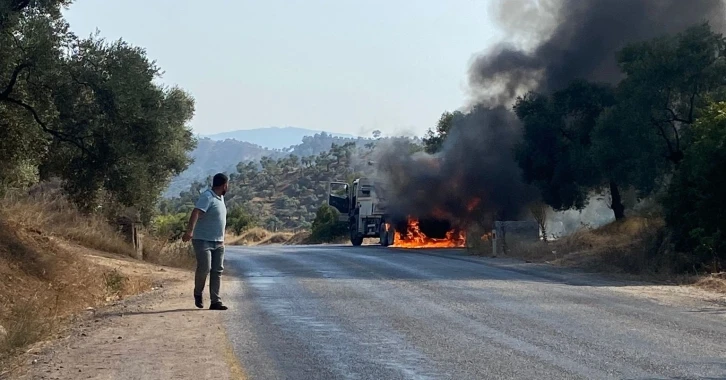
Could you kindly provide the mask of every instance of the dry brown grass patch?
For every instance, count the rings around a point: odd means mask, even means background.
[[[227,235],[226,240],[226,244],[231,245],[247,245],[251,246],[258,245],[285,244],[289,242],[296,234],[289,232],[273,232],[260,228],[253,228],[244,232],[240,235]]]
[[[47,338],[67,321],[68,317],[90,306],[96,306],[109,300],[119,298],[148,289],[148,280],[137,278],[131,278],[119,272],[100,267],[85,259],[84,256],[63,247],[53,237],[47,236],[36,230],[17,224],[0,220],[0,276],[4,281],[0,281],[0,323],[8,334],[0,340],[0,366],[4,366],[13,355],[31,344]]]
[[[299,232],[290,237],[286,243],[285,241],[285,244],[290,245],[297,245],[306,244],[310,238],[311,234],[309,231],[302,231],[304,232]]]
[[[582,230],[555,241],[547,242],[507,242],[508,249],[505,256],[513,257],[534,262],[544,262],[602,272],[640,274],[654,272],[663,272],[668,270],[668,264],[662,260],[656,259],[654,253],[659,249],[663,239],[664,222],[660,219],[633,217],[624,220],[611,223],[598,229],[590,230]]]
[[[598,229],[580,231],[552,243],[556,263],[563,265],[577,267],[606,272],[622,272],[634,274],[639,274],[669,271],[667,263],[659,261],[656,254],[663,240],[664,221],[660,219],[655,219],[632,217],[625,220],[611,223]]]
[[[181,241],[170,241],[149,237],[145,237],[143,245],[143,252],[144,260],[152,263],[167,266],[190,269],[195,267],[196,263],[191,243],[185,243]]]
[[[133,247],[127,243],[114,227],[104,218],[98,215],[85,215],[78,210],[60,194],[48,193],[39,193],[35,195],[8,195],[0,199],[0,215],[3,219],[27,228],[42,231],[46,234],[58,237],[98,250],[130,256],[134,255]]]
[[[696,281],[694,285],[700,288],[721,293],[726,294],[726,272],[721,272],[723,273],[713,274],[703,277]]]
[[[225,239],[227,245],[255,245],[264,240],[268,238],[272,233],[264,229],[260,228],[253,228],[246,231],[239,235],[228,234]]]
[[[268,237],[257,244],[260,245],[264,245],[283,244],[288,242],[294,235],[293,233],[285,232],[279,232],[277,233],[273,233]]]

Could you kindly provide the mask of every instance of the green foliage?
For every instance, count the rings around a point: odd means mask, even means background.
[[[693,26],[682,33],[672,36],[665,36],[649,41],[628,45],[618,55],[619,65],[626,77],[618,86],[619,107],[615,111],[618,121],[625,121],[623,128],[650,128],[649,132],[658,136],[657,146],[662,156],[672,163],[677,164],[682,160],[684,147],[681,135],[685,127],[693,123],[699,116],[699,109],[706,105],[710,98],[716,100],[723,99],[723,87],[726,74],[726,41],[722,35],[713,32],[708,24]],[[647,162],[653,157],[649,154],[644,157],[635,154],[628,164],[652,166]],[[647,139],[637,144],[649,151],[655,149],[642,144],[653,144],[653,139]]]
[[[334,208],[326,204],[321,206],[317,211],[315,218],[312,224],[312,228],[310,237],[310,241],[314,243],[322,243],[333,242],[347,235],[348,231],[347,224],[344,222],[339,222],[339,212]]]
[[[187,153],[196,144],[187,124],[194,114],[194,100],[181,89],[162,87],[154,82],[159,77],[160,69],[146,57],[146,52],[123,41],[108,42],[96,36],[81,39],[71,33],[59,9],[70,1],[35,0],[0,4],[0,153],[0,183],[20,183],[57,177],[63,180],[66,192],[75,203],[86,211],[94,210],[102,203],[116,203],[139,210],[146,221],[150,220],[157,199],[172,177],[182,172],[190,162]]]
[[[628,45],[618,55],[619,64],[625,76],[616,89],[617,104],[603,113],[593,134],[594,153],[605,175],[623,186],[632,188],[640,199],[646,198],[663,189],[668,179],[684,158],[684,151],[688,149],[689,140],[685,138],[691,126],[700,117],[700,111],[709,100],[724,99],[724,79],[726,75],[726,42],[722,35],[713,32],[707,24],[692,27],[677,35],[660,37],[653,40]]]
[[[25,160],[23,161],[10,163],[4,162],[0,162],[0,193],[5,189],[11,188],[24,189],[29,187],[37,183],[39,178],[38,166],[31,160]]]
[[[429,129],[423,140],[424,149],[427,153],[432,154],[439,152],[443,148],[443,144],[451,131],[452,127],[455,123],[457,118],[463,117],[463,114],[457,111],[453,113],[447,111],[442,114],[435,129]]]
[[[549,96],[530,94],[518,100],[515,111],[524,124],[524,140],[516,154],[526,180],[539,186],[545,201],[556,209],[577,208],[582,206],[589,193],[608,184],[611,190],[614,210],[619,187],[635,190],[637,198],[653,197],[669,183],[665,204],[666,216],[676,249],[681,252],[692,252],[693,263],[707,264],[712,271],[721,269],[720,263],[726,256],[726,228],[724,210],[726,206],[726,180],[722,173],[726,163],[726,90],[726,39],[705,24],[692,27],[679,34],[627,45],[617,56],[619,65],[625,75],[613,94],[608,89],[595,96],[600,91],[594,86],[575,82],[569,88]]]
[[[230,210],[240,206],[254,219],[259,226],[271,230],[297,230],[310,228],[321,203],[327,202],[329,181],[351,182],[356,178],[373,175],[376,166],[371,164],[378,155],[380,149],[389,149],[393,144],[412,151],[421,148],[419,140],[406,138],[380,138],[376,140],[364,140],[375,144],[368,146],[350,141],[341,144],[331,143],[328,150],[309,156],[292,153],[280,156],[266,156],[257,161],[240,161],[230,175],[230,187],[225,199]],[[186,191],[181,191],[178,197],[162,200],[158,207],[161,213],[189,212],[201,192],[209,186],[209,180],[193,182]],[[324,144],[329,143],[330,137],[326,133],[307,138],[307,146],[320,146],[318,139]],[[292,147],[291,152],[297,151],[299,147]]]
[[[246,210],[244,206],[239,205],[228,210],[226,224],[227,222],[227,228],[233,231],[236,235],[240,235],[243,232],[255,226],[256,222],[255,218]]]
[[[524,138],[516,153],[526,181],[537,185],[545,202],[556,209],[582,208],[591,193],[609,187],[616,219],[625,217],[619,189],[633,189],[640,199],[650,196],[660,189],[681,160],[689,142],[682,136],[699,117],[699,109],[710,99],[723,99],[726,74],[726,40],[719,34],[714,33],[707,24],[692,27],[682,33],[627,45],[618,55],[618,62],[625,76],[614,91],[607,87],[575,80],[568,88],[549,95],[529,94],[519,99],[514,109],[524,126]]]
[[[605,176],[606,168],[601,166],[592,142],[593,134],[598,118],[604,109],[613,105],[615,101],[612,89],[608,86],[580,81],[575,81],[568,87],[549,96],[533,93],[518,98],[514,109],[524,128],[523,140],[516,149],[516,158],[522,170],[525,181],[538,187],[544,202],[557,210],[580,209],[585,206],[590,192],[601,189],[610,183],[610,178]]]
[[[350,176],[360,173],[359,169],[369,169],[358,156],[368,154],[366,148],[357,148],[353,142],[341,145],[333,144],[330,150],[315,156],[302,158],[292,155],[276,159],[269,157],[264,157],[257,163],[238,164],[237,173],[231,176],[230,189],[227,198],[232,203],[243,205],[258,220],[263,221],[264,228],[280,230],[300,228],[311,223],[315,212],[320,203],[327,200],[327,183],[334,180],[344,180]]]
[[[67,113],[67,129],[76,128],[79,118],[84,124],[83,133],[94,137],[82,143],[82,150],[56,150],[55,162],[68,162],[56,168],[66,182],[66,188],[76,203],[87,208],[94,205],[96,196],[102,190],[126,206],[134,206],[148,213],[172,176],[181,173],[190,162],[185,153],[195,146],[191,131],[185,124],[194,114],[194,102],[186,93],[177,88],[167,89],[161,88],[153,82],[159,71],[145,56],[144,51],[120,41],[109,45],[102,40],[91,39],[80,42],[71,58],[72,77],[86,85],[71,87],[57,95],[61,117]]]
[[[151,225],[151,230],[154,235],[172,241],[180,240],[183,234],[184,234],[189,217],[189,213],[177,213],[175,214],[171,214],[159,215],[153,218]]]
[[[702,263],[717,264],[710,269],[723,270],[723,262],[726,258],[726,179],[723,172],[726,167],[726,102],[719,102],[705,108],[702,115],[692,126],[684,136],[687,144],[684,153],[684,158],[670,185],[666,202],[667,222],[672,230],[677,249],[684,252],[693,252],[697,261]]]

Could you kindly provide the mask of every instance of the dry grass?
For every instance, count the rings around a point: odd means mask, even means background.
[[[149,237],[144,237],[143,244],[143,254],[144,260],[150,262],[161,265],[190,269],[196,267],[196,261],[191,244],[179,241],[171,242],[165,240]]]
[[[253,228],[239,235],[234,235],[228,234],[225,239],[226,244],[231,245],[257,246],[262,245],[275,245],[279,244],[290,245],[315,244],[319,244],[319,242],[314,242],[310,240],[311,233],[308,231],[303,231],[295,233],[291,232],[273,232],[260,228]],[[334,244],[341,244],[349,242],[348,237],[344,236],[331,243]],[[379,239],[367,239],[366,244],[377,244]]]
[[[632,217],[622,221],[615,222],[594,230],[584,230],[552,243],[556,263],[565,266],[579,267],[591,270],[615,273],[644,274],[653,275],[670,275],[677,271],[678,260],[664,249],[664,223],[662,219]]]
[[[91,306],[95,306],[111,299],[122,297],[145,290],[144,282],[129,278],[118,271],[102,268],[88,261],[81,255],[62,247],[54,237],[45,235],[36,229],[0,219],[0,277],[4,279],[0,285],[0,323],[8,333],[0,340],[0,365],[5,366],[13,355],[32,344],[48,337],[62,326],[69,316]]]
[[[225,239],[227,244],[232,245],[255,245],[260,242],[268,238],[272,233],[262,228],[253,228],[249,230],[244,232],[240,235],[236,235],[228,234]]]
[[[726,274],[704,275],[691,271],[692,265],[688,256],[671,251],[665,230],[665,222],[659,218],[631,217],[625,220],[615,222],[594,230],[584,229],[564,238],[549,242],[527,242],[507,241],[508,251],[500,255],[537,263],[548,263],[561,266],[577,268],[589,271],[612,274],[635,275],[639,278],[659,282],[684,285],[693,285],[704,289],[726,293]],[[491,255],[491,242],[486,242],[473,249],[480,254]]]
[[[587,271],[618,275],[618,278],[637,279],[672,285],[691,285],[705,290],[726,294],[726,273],[706,274],[695,272],[693,263],[688,255],[674,252],[666,234],[664,221],[656,217],[631,217],[623,221],[614,222],[595,230],[584,229],[564,238],[549,242],[528,242],[508,241],[506,255],[499,252],[500,256],[516,258],[527,262],[544,263],[582,269]],[[469,239],[466,244],[473,253],[488,256],[492,254],[492,242]],[[473,231],[467,236],[477,236],[478,231]]]
[[[287,245],[296,245],[307,244],[310,238],[311,234],[309,231],[302,231],[304,232],[300,232],[296,233],[290,237],[287,242],[284,243]]]
[[[240,235],[227,235],[225,240],[227,245],[244,245],[249,246],[279,244],[287,244],[296,234],[289,232],[273,232],[260,228],[253,228],[244,232]]]
[[[38,230],[46,234],[77,243],[86,247],[108,252],[130,256],[134,255],[133,247],[127,243],[114,227],[107,222],[103,217],[95,215],[84,215],[62,196],[53,192],[30,195],[8,195],[0,199],[0,215],[6,220],[26,228]]]
[[[664,224],[662,219],[634,217],[615,222],[594,230],[585,229],[563,238],[550,242],[527,242],[507,241],[508,251],[503,255],[533,262],[544,262],[602,272],[639,274],[672,273],[675,265],[671,265],[670,256],[657,254],[663,245],[664,233]]]
[[[695,281],[694,285],[700,288],[708,290],[726,294],[726,271],[721,273],[708,275],[709,276],[702,277]]]
[[[257,245],[267,245],[282,244],[286,244],[295,234],[288,232],[277,232],[279,233],[274,233],[265,239],[259,242]]]
[[[134,249],[103,216],[82,214],[52,186],[42,187],[31,194],[6,195],[0,199],[0,278],[4,279],[0,283],[0,368],[7,368],[15,355],[37,342],[51,337],[64,327],[71,316],[83,310],[150,289],[152,280],[150,276],[127,270],[122,266],[105,264],[94,259],[96,255],[100,257],[117,257],[121,260],[133,261]],[[143,240],[145,259],[158,264],[181,267],[193,267],[194,261],[189,244],[163,242],[147,235]]]
[[[60,194],[54,191],[38,192],[34,195],[8,195],[0,200],[0,215],[5,219],[25,228],[41,231],[45,234],[78,244],[85,247],[111,253],[134,257],[134,249],[110,223],[103,217],[99,215],[86,215],[80,212]],[[156,264],[186,268],[194,267],[194,257],[191,250],[191,245],[180,242],[169,242],[146,234],[143,239],[143,252],[145,260]]]
[[[109,301],[147,290],[150,286],[150,279],[139,276],[130,277],[115,269],[102,266],[89,260],[80,251],[85,248],[125,256],[133,256],[133,249],[107,220],[100,216],[82,214],[58,193],[52,191],[37,191],[32,195],[7,195],[0,199],[0,276],[4,281],[0,281],[0,324],[6,332],[0,339],[0,367],[7,365],[14,354],[34,343],[49,337],[62,327],[70,316],[89,307],[94,307]]]
[[[477,225],[472,225],[467,229],[466,234],[467,238],[466,243],[466,247],[469,252],[479,255],[486,256],[491,256],[493,252],[492,241],[488,239],[487,232],[491,232]]]

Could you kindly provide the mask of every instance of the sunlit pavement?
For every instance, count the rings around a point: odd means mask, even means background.
[[[626,379],[675,378],[726,378],[726,307],[721,313],[661,305],[641,297],[632,297],[612,289],[613,284],[585,275],[495,259],[477,259],[452,250],[415,252],[377,247],[228,247],[223,291],[232,309],[225,316],[228,334],[240,363],[250,379],[524,379],[609,378]]]

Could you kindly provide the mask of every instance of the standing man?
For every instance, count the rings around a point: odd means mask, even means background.
[[[195,252],[197,264],[194,291],[195,305],[199,308],[203,308],[203,292],[208,274],[209,276],[209,288],[211,301],[210,310],[227,310],[227,306],[223,305],[219,295],[224,256],[224,239],[226,223],[226,209],[224,198],[228,188],[228,177],[222,173],[218,173],[213,178],[212,188],[201,194],[190,217],[186,231],[182,238],[184,242],[191,240]]]

